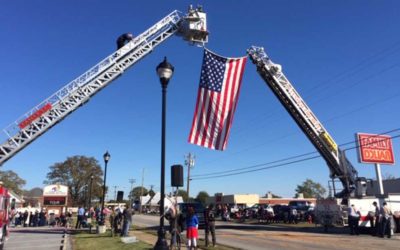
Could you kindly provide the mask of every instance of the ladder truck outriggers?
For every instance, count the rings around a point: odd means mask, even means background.
[[[150,53],[157,46],[163,42],[168,38],[175,34],[192,44],[202,45],[208,41],[208,36],[206,15],[201,6],[194,8],[190,6],[187,15],[176,10],[171,13],[162,19],[147,30],[104,59],[84,73],[66,85],[4,129],[3,134],[5,140],[0,136],[0,166],[12,157],[67,116],[87,102],[93,96],[120,76],[126,70]]]
[[[358,177],[358,173],[351,163],[346,157],[344,151],[340,149],[330,135],[283,73],[281,65],[273,63],[262,47],[251,46],[247,52],[252,61],[256,66],[259,74],[308,138],[320,154],[325,160],[329,168],[332,180],[339,179],[344,188],[338,193],[334,187],[334,197],[323,199],[318,199],[315,208],[315,213],[317,221],[327,229],[330,225],[337,224],[346,225],[348,216],[347,210],[350,205],[354,204],[361,214],[359,225],[361,226],[370,227],[370,220],[373,216],[375,209],[372,204],[375,200],[381,207],[383,202],[387,202],[388,205],[394,213],[397,221],[400,216],[400,194],[394,194],[382,195],[376,194],[367,196],[367,179],[362,177]],[[396,222],[391,224],[395,226]]]

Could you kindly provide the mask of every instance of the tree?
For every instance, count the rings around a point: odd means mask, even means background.
[[[178,196],[181,196],[184,202],[188,202],[188,195],[186,191],[182,189],[179,189],[177,193]]]
[[[97,160],[93,157],[79,156],[73,156],[68,158],[64,162],[56,163],[50,167],[50,171],[47,175],[47,180],[43,183],[48,184],[55,184],[59,183],[68,186],[69,190],[69,194],[72,200],[72,206],[85,205],[88,199],[89,187],[92,175],[93,177],[91,192],[92,199],[96,197],[100,199],[103,195],[103,172]]]
[[[302,185],[298,185],[295,191],[298,193],[303,193],[305,199],[306,198],[312,198],[323,197],[326,192],[326,189],[320,184],[315,182],[310,179],[305,179],[307,180],[303,182]]]
[[[205,204],[207,199],[209,196],[209,194],[205,191],[200,191],[196,197],[196,201],[197,200],[204,205]]]
[[[130,198],[131,196],[133,200],[139,200],[141,195],[144,196],[145,196],[149,193],[147,189],[144,186],[143,189],[143,194],[142,192],[142,188],[141,186],[137,186],[132,189],[130,193]]]
[[[35,188],[30,189],[32,190],[27,190],[23,191],[24,198],[25,197],[41,197],[43,194],[43,189],[39,187],[35,187]]]
[[[43,193],[43,189],[38,187],[36,187],[29,190],[25,190],[23,191],[24,201],[25,201],[24,206],[28,206],[29,205],[35,207],[41,205],[39,204],[40,200],[39,197],[42,197]]]
[[[0,181],[4,182],[3,183],[3,186],[15,192],[16,194],[21,195],[23,192],[22,188],[26,183],[26,181],[18,176],[19,175],[11,170],[7,170],[9,171],[0,171]]]
[[[148,193],[151,197],[154,197],[155,193],[151,188]]]

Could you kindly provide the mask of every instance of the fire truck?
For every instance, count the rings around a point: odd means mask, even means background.
[[[359,177],[357,171],[330,135],[286,77],[282,71],[281,65],[273,63],[262,47],[252,46],[247,52],[252,61],[256,66],[259,74],[291,116],[308,138],[326,162],[330,171],[330,176],[333,181],[339,180],[344,188],[338,193],[334,187],[334,193],[333,197],[324,199],[318,199],[315,209],[316,220],[326,228],[334,224],[346,225],[348,220],[347,208],[354,204],[361,214],[359,226],[370,227],[370,220],[373,216],[375,209],[372,204],[375,200],[381,207],[385,201],[394,213],[397,221],[400,216],[400,194],[389,194],[385,195],[375,194],[367,196],[367,179],[363,177]],[[391,224],[396,226],[396,222]]]
[[[203,45],[208,42],[207,19],[202,7],[194,8],[190,6],[186,14],[176,10],[171,13],[116,51],[111,54],[81,75],[76,78],[2,130],[5,141],[0,141],[0,165],[1,165],[80,107],[87,103],[92,97],[119,77],[127,70],[146,56],[155,48],[174,34],[182,37],[185,41],[195,45]],[[364,219],[367,213],[372,209],[372,203],[375,199],[381,205],[385,200],[393,211],[400,212],[400,196],[396,195],[366,197],[366,179],[358,176],[357,172],[345,155],[332,138],[283,73],[281,66],[272,62],[261,47],[254,46],[248,49],[248,55],[256,66],[260,75],[321,155],[325,160],[330,170],[331,179],[337,179],[343,184],[343,190],[335,194],[335,198],[324,200],[317,204],[316,210],[321,218],[327,218],[331,217],[333,221],[345,221],[344,211],[349,204],[356,204],[361,210]],[[362,219],[362,224],[369,225]]]
[[[0,250],[2,250],[3,249],[5,244],[6,238],[8,236],[9,216],[9,208],[10,196],[8,190],[4,187],[3,186],[1,182],[0,183],[0,225],[1,229],[0,236]]]

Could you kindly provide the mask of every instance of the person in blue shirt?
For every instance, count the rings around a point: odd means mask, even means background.
[[[76,227],[74,228],[78,229],[81,228],[84,218],[85,212],[85,210],[81,205],[78,210],[77,219]]]
[[[187,234],[186,232],[187,241],[187,245],[188,249],[191,249],[192,247],[195,249],[197,248],[198,230],[199,221],[197,216],[196,215],[193,207],[188,207],[186,219],[186,226]]]

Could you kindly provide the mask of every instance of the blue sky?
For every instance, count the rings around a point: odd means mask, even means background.
[[[185,12],[190,3],[203,5],[208,15],[209,42],[206,47],[222,56],[233,57],[244,56],[251,45],[262,46],[274,62],[281,64],[286,75],[338,144],[354,141],[356,132],[379,133],[399,129],[400,75],[400,33],[398,28],[400,7],[399,1],[206,1],[150,1],[141,3],[134,1],[76,1],[16,1],[4,1],[0,10],[1,69],[0,127],[4,128],[25,113],[114,51],[116,38],[122,33],[131,32],[135,35],[140,34],[175,9]],[[144,167],[144,187],[160,190],[161,108],[161,89],[155,69],[165,55],[175,67],[175,73],[168,88],[166,162],[166,191],[170,191],[170,165],[184,163],[184,155],[190,152],[196,155],[196,164],[190,173],[197,175],[248,167],[316,151],[256,72],[255,66],[248,60],[239,101],[226,151],[213,151],[187,143],[196,100],[203,49],[188,45],[180,37],[174,36],[162,44],[86,104],[5,163],[1,169],[15,171],[28,182],[25,188],[41,187],[50,166],[74,155],[94,156],[103,165],[102,155],[107,150],[111,153],[106,185],[127,191],[130,186],[128,179],[136,178],[136,185],[140,185]],[[221,178],[192,180],[190,187],[192,197],[204,189],[210,194],[254,193],[262,195],[269,191],[282,196],[293,196],[296,186],[308,178],[327,186],[330,174],[323,158],[311,160],[261,171]],[[358,163],[357,153],[355,149],[347,151],[347,155],[362,177],[375,178],[374,165]],[[399,164],[382,166],[382,174],[399,177]],[[400,158],[400,140],[396,137],[393,141],[395,157]],[[392,136],[400,135],[398,131],[388,134]]]

